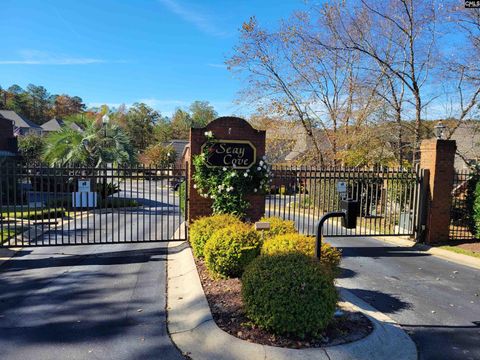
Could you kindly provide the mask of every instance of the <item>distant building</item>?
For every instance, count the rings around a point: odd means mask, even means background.
[[[17,139],[14,134],[14,126],[12,121],[6,118],[0,114],[0,158],[11,157],[16,157],[18,154],[18,150]]]
[[[55,132],[60,130],[66,126],[70,127],[72,129],[81,133],[83,133],[83,129],[75,123],[67,123],[63,120],[62,119],[52,118],[52,119],[45,123],[41,126],[43,132],[46,133]]]
[[[42,133],[42,128],[38,125],[23,117],[22,117],[15,112],[11,110],[0,110],[0,115],[9,120],[13,122],[14,130],[14,136],[21,136],[26,135],[31,133],[40,134]]]
[[[457,149],[457,153],[455,157],[455,168],[458,170],[467,169],[472,164],[480,162],[480,127],[478,123],[471,121],[473,122],[466,122],[460,125],[455,131],[450,140],[456,140]]]
[[[176,160],[174,166],[177,168],[181,168],[184,166],[183,162],[185,157],[185,153],[187,150],[187,146],[190,142],[187,140],[172,140],[166,143],[165,142],[165,146],[171,146],[174,150],[176,154]]]

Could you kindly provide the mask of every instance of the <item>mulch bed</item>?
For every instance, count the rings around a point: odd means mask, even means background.
[[[369,319],[360,312],[356,312],[343,308],[343,315],[334,319],[319,339],[295,339],[284,336],[274,335],[254,325],[246,316],[244,312],[241,294],[241,283],[239,279],[212,280],[202,260],[196,260],[198,272],[215,322],[221,329],[234,336],[247,341],[264,345],[299,349],[303,348],[322,347],[342,344],[362,339],[372,332],[373,326]]]

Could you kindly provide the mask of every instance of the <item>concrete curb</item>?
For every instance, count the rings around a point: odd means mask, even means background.
[[[185,242],[185,246],[179,250],[178,245],[183,243],[177,241],[169,243],[168,266],[167,304],[168,318],[168,330],[173,341],[182,352],[195,360],[268,360],[323,359],[327,360],[342,359],[417,359],[417,353],[415,345],[408,335],[391,319],[380,313],[345,289],[339,290],[343,299],[353,309],[360,311],[370,318],[375,328],[370,335],[363,339],[352,343],[330,347],[296,350],[255,344],[237,338],[223,331],[215,324],[199,278],[191,250]]]
[[[471,256],[457,253],[447,250],[431,246],[424,244],[416,243],[412,241],[397,237],[372,237],[373,239],[391,244],[400,246],[405,247],[409,247],[413,250],[420,251],[443,259],[454,263],[470,267],[476,269],[480,269],[480,258],[476,258]]]

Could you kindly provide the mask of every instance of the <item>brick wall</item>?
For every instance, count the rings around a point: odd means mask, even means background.
[[[421,145],[421,158],[420,167],[426,169],[430,172],[427,201],[426,235],[425,242],[430,243],[436,243],[448,241],[449,237],[450,211],[452,201],[452,197],[451,193],[453,185],[454,175],[454,163],[456,148],[456,142],[452,140],[445,140],[429,139],[423,141]]]
[[[256,130],[246,121],[240,118],[232,117],[221,117],[208,124],[206,128],[196,129],[191,129],[190,136],[189,161],[189,202],[188,215],[189,221],[192,221],[202,216],[206,216],[211,215],[212,211],[211,207],[212,203],[211,199],[202,198],[193,187],[193,183],[191,176],[195,170],[192,161],[192,156],[200,154],[202,145],[206,142],[205,132],[212,131],[215,137],[222,140],[249,140],[256,148],[257,160],[264,156],[265,152],[265,131]],[[251,203],[246,217],[251,221],[255,221],[264,215],[265,209],[265,195],[251,195],[245,198]]]
[[[0,117],[0,150],[3,150],[13,152],[17,152],[16,139],[13,134],[13,124],[10,120]]]

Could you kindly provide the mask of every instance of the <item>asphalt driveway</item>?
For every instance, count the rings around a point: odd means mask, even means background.
[[[0,266],[0,358],[24,360],[95,359],[184,359],[169,338],[166,326],[166,276],[167,242],[162,242],[95,245],[94,242],[142,241],[156,239],[169,240],[181,221],[178,207],[170,190],[161,188],[156,192],[144,191],[144,187],[131,185],[122,195],[137,200],[144,206],[110,213],[94,214],[59,227],[53,226],[43,235],[35,240],[38,244],[73,243],[84,243],[84,245],[25,248],[17,253],[13,258]]]
[[[388,315],[403,327],[416,343],[420,359],[442,360],[459,359],[476,360],[480,359],[480,270],[454,263],[408,247],[397,246],[370,237],[348,237],[338,238],[332,237],[325,240],[342,250],[343,256],[341,266],[344,272],[337,282],[339,286],[346,288],[380,311]],[[303,222],[303,217],[297,217],[296,222]]]
[[[95,245],[40,248],[20,251],[13,259],[0,266],[0,349],[1,359],[183,359],[178,351],[172,344],[166,330],[165,296],[166,288],[166,248],[156,244],[124,244],[120,245]]]

